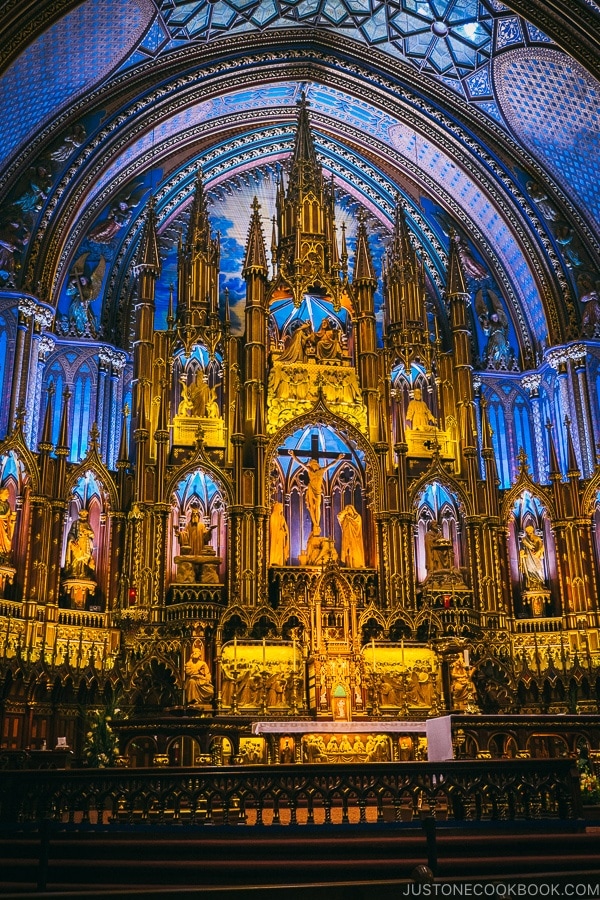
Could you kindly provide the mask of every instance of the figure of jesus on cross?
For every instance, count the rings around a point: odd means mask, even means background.
[[[325,473],[338,462],[345,458],[345,453],[337,454],[332,461],[322,466],[319,463],[319,457],[331,457],[333,454],[322,451],[319,453],[316,434],[312,436],[310,453],[305,455],[311,456],[307,464],[298,459],[293,449],[288,452],[291,457],[307,474],[309,483],[306,490],[305,499],[306,506],[312,523],[313,533],[320,534],[321,507],[323,491],[323,482]]]

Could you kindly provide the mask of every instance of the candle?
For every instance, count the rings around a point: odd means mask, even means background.
[[[463,653],[464,662],[464,666],[468,668],[470,663],[469,650],[465,649]]]
[[[237,635],[234,635],[234,662],[237,662]]]
[[[404,666],[405,659],[404,644],[404,640],[405,639],[401,638],[401,661]]]
[[[296,672],[296,643],[294,639],[293,644],[293,673],[295,676]]]
[[[375,671],[375,649],[374,638],[371,638],[372,658],[372,663],[373,671]]]
[[[266,659],[266,640],[263,636],[262,645],[262,658],[263,664],[265,663]]]

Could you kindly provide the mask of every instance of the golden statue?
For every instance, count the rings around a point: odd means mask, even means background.
[[[527,525],[522,539],[519,560],[519,568],[524,577],[525,590],[538,590],[546,588],[546,580],[543,561],[545,552],[544,543],[541,537],[535,533],[534,525]]]
[[[207,416],[207,405],[210,399],[210,391],[206,377],[200,370],[194,377],[188,388],[188,394],[192,407],[191,415],[196,417],[203,418]]]
[[[205,553],[205,546],[210,539],[211,528],[207,528],[201,518],[198,506],[192,506],[191,509],[189,521],[186,528],[189,547],[191,556],[203,556]]]
[[[437,540],[442,537],[437,521],[430,521],[427,532],[424,539],[425,559],[425,564],[427,572],[429,578],[439,567],[439,562],[434,546]]]
[[[65,563],[65,575],[70,578],[90,580],[95,580],[95,564],[93,553],[95,535],[88,521],[89,511],[83,508],[79,513],[79,518],[72,523],[67,540]]]
[[[334,562],[338,559],[338,554],[335,548],[333,539],[329,538],[321,537],[320,528],[317,527],[312,530],[307,541],[306,554],[306,563],[309,565],[322,565]]]
[[[0,564],[6,564],[11,562],[12,541],[14,532],[16,513],[12,510],[8,499],[9,495],[8,488],[2,487],[0,490]]]
[[[185,666],[185,681],[184,685],[185,699],[186,704],[194,705],[208,702],[213,696],[214,690],[211,679],[209,667],[202,657],[202,652],[200,646],[194,645],[191,655]]]
[[[317,358],[321,361],[332,361],[344,359],[344,354],[340,339],[340,333],[338,329],[334,327],[332,321],[324,318],[315,336]]]
[[[219,383],[208,389],[208,395],[206,405],[206,418],[219,418],[221,414],[217,394],[217,390],[221,383]]]
[[[270,566],[283,566],[287,565],[289,556],[289,531],[285,519],[283,505],[279,500],[273,503],[270,519]]]
[[[337,517],[340,524],[342,536],[341,545],[341,561],[347,566],[351,568],[361,568],[365,566],[365,559],[362,529],[362,517],[352,504],[349,504],[339,513]]]
[[[471,697],[471,678],[462,656],[458,656],[456,660],[452,663],[450,671],[451,679],[451,685],[452,707],[455,710],[466,710]]]
[[[410,425],[411,430],[418,431],[430,430],[431,427],[436,425],[436,420],[430,409],[422,398],[422,393],[420,388],[415,388],[413,394],[413,399],[411,399],[406,412],[406,420]]]
[[[312,333],[312,329],[309,322],[303,322],[295,331],[286,347],[279,357],[279,362],[298,363],[303,363],[307,361],[307,354],[306,349]]]
[[[193,415],[194,405],[190,396],[190,391],[185,377],[180,377],[181,389],[181,400],[178,407],[178,416],[188,417]]]
[[[316,459],[311,459],[308,464],[304,464],[298,459],[292,450],[290,454],[292,458],[303,470],[307,472],[309,481],[305,496],[305,502],[312,524],[314,532],[320,529],[321,509],[321,505],[323,489],[323,478],[328,469],[344,458],[344,454],[339,454],[337,458],[331,462],[321,467]]]

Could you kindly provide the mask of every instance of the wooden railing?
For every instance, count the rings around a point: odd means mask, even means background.
[[[59,823],[126,824],[147,823],[162,824],[303,825],[397,822],[417,820],[425,815],[457,822],[574,819],[581,817],[578,777],[571,760],[470,761],[435,763],[385,763],[332,767],[328,765],[175,769],[35,771],[0,771],[0,822],[22,823],[49,820]]]

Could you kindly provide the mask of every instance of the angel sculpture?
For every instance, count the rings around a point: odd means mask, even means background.
[[[488,271],[481,263],[477,261],[470,251],[465,241],[455,232],[451,232],[451,237],[454,242],[465,274],[468,279],[475,282],[481,282],[488,278]]]
[[[88,241],[103,244],[110,244],[119,233],[131,220],[135,207],[137,203],[137,199],[133,199],[131,194],[118,200],[113,204],[106,218],[95,225],[88,234]]]
[[[68,280],[67,293],[70,299],[70,304],[68,312],[68,328],[70,333],[74,333],[78,336],[96,337],[98,332],[97,321],[90,304],[99,296],[104,278],[106,263],[105,258],[101,256],[97,265],[90,276],[85,274],[85,265],[89,253],[85,252],[74,263]]]
[[[508,320],[501,302],[496,293],[488,288],[487,294],[494,310],[490,313],[481,288],[477,293],[475,299],[475,306],[482,329],[488,339],[483,355],[483,363],[488,369],[510,371],[515,370],[515,363],[514,352],[509,344],[508,335]]]

